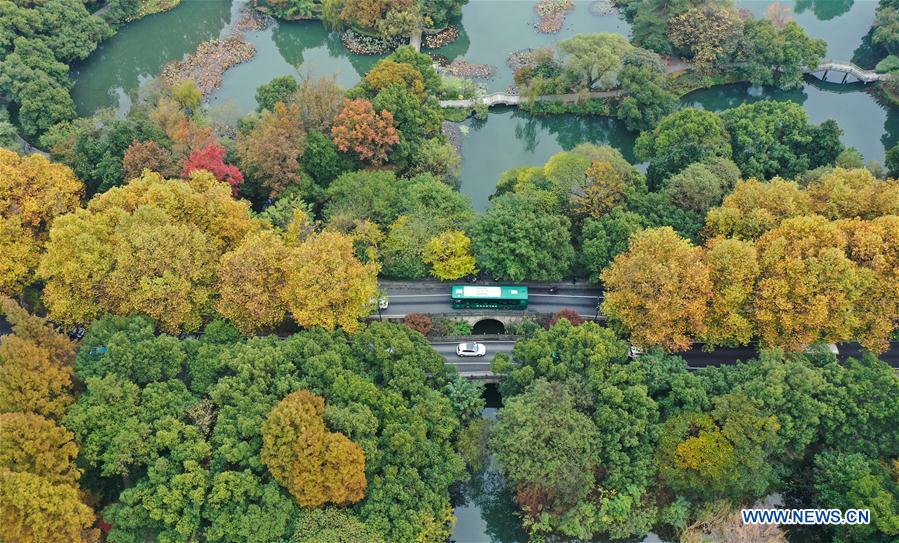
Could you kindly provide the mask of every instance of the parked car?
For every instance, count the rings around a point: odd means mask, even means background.
[[[635,360],[639,358],[643,353],[642,349],[634,345],[630,345],[628,353],[628,357]]]
[[[486,347],[483,343],[471,342],[469,343],[460,343],[457,347],[456,352],[458,357],[483,357],[486,353]]]

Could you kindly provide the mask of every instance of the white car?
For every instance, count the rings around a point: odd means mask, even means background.
[[[480,343],[472,342],[470,343],[461,343],[457,346],[456,353],[458,357],[483,357],[486,353],[486,346]]]
[[[639,358],[643,353],[642,348],[632,345],[629,348],[628,357],[635,360]]]

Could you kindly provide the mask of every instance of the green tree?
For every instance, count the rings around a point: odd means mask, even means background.
[[[318,131],[310,131],[307,136],[306,147],[303,157],[303,169],[311,175],[320,186],[327,187],[332,181],[343,173],[350,170],[352,165],[350,160],[339,152],[336,145],[322,133]]]
[[[776,472],[769,458],[781,452],[773,449],[780,425],[776,416],[766,414],[752,405],[746,396],[735,394],[716,398],[711,413],[686,413],[669,419],[660,438],[657,456],[660,475],[671,488],[691,496],[709,499],[727,497],[737,500],[754,500],[764,496],[777,481]]]
[[[475,252],[479,268],[499,279],[518,281],[526,279],[551,281],[563,279],[570,272],[574,256],[574,252],[571,246],[570,223],[568,219],[541,209],[532,197],[519,194],[506,194],[494,200],[486,213],[479,218],[472,228]]]
[[[581,265],[588,272],[591,281],[598,282],[602,271],[609,266],[615,257],[627,250],[631,236],[645,228],[647,223],[640,215],[627,211],[621,207],[617,207],[608,214],[597,220],[589,220],[585,222],[582,233],[581,244]]]
[[[721,115],[730,137],[734,161],[740,168],[744,176],[767,179],[777,176],[791,178],[803,171],[833,163],[843,148],[838,138],[822,138],[821,130],[832,132],[836,126],[823,124],[818,127],[809,124],[805,110],[796,103],[764,100],[750,104],[743,104],[736,108],[724,111]]]
[[[571,73],[576,79],[580,88],[591,89],[595,86],[602,88],[609,88],[617,82],[622,65],[622,57],[634,48],[625,37],[618,34],[606,33],[595,33],[593,34],[580,34],[559,43],[559,49],[565,54],[564,61],[565,69]]]
[[[682,171],[668,179],[665,183],[665,190],[677,206],[687,210],[704,214],[712,207],[719,204],[722,198],[722,183],[703,163],[696,163],[688,166]]]
[[[739,71],[744,74],[753,84],[775,86],[786,88],[796,87],[802,85],[804,70],[808,67],[817,67],[821,63],[827,48],[825,40],[810,38],[802,27],[794,21],[789,22],[781,28],[777,28],[769,19],[749,19],[745,23],[735,59]]]
[[[817,501],[821,507],[844,509],[869,509],[871,516],[871,524],[833,528],[836,538],[842,541],[852,542],[875,541],[882,537],[896,537],[899,533],[899,483],[886,466],[857,453],[844,454],[829,452],[823,452],[815,456],[815,468],[814,485]]]
[[[559,507],[570,507],[587,496],[593,485],[593,472],[597,465],[599,433],[592,420],[576,409],[574,395],[564,385],[540,380],[524,393],[510,399],[502,409],[490,439],[492,449],[505,474],[515,486],[520,504],[527,514],[534,518]]]
[[[256,90],[256,95],[257,111],[269,110],[270,111],[274,110],[276,102],[280,102],[287,103],[293,93],[296,92],[298,86],[296,80],[292,75],[276,77],[269,82],[259,86]]]
[[[308,509],[301,514],[291,543],[385,543],[382,536],[367,526],[356,517],[344,510],[335,508],[327,508],[323,509]]]
[[[680,171],[688,165],[712,157],[721,157],[730,158],[732,153],[730,136],[721,117],[708,111],[691,108],[685,108],[665,116],[653,130],[641,133],[635,145],[635,152],[638,159],[650,162],[648,173],[651,188],[657,188],[662,180]]]
[[[627,94],[618,105],[617,117],[624,122],[626,127],[631,131],[648,130],[658,125],[659,121],[675,109],[676,99],[665,87],[665,66],[656,53],[637,48],[624,56],[622,60],[622,69],[619,75],[619,88]]]

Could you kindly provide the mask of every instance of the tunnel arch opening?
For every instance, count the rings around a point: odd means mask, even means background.
[[[472,329],[472,333],[476,335],[493,335],[504,334],[506,331],[505,325],[500,321],[496,319],[489,319],[483,319],[475,323]]]

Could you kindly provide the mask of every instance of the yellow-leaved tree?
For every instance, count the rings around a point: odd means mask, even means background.
[[[292,250],[290,259],[287,263],[286,283],[283,293],[286,304],[297,323],[306,328],[318,326],[330,330],[340,327],[349,332],[356,331],[360,325],[358,319],[370,313],[373,302],[376,298],[378,265],[372,262],[362,263],[355,257],[352,237],[338,232],[325,231],[309,236]]]
[[[708,304],[712,296],[712,282],[708,265],[703,260],[701,250],[682,238],[669,226],[641,231],[631,238],[628,251],[617,256],[609,267],[602,274],[602,281],[606,288],[605,299],[601,308],[606,316],[624,325],[631,333],[631,341],[640,347],[661,346],[670,351],[687,350],[697,336],[701,336],[706,330],[705,322]]]
[[[782,220],[809,213],[812,205],[810,197],[796,182],[775,178],[770,181],[764,182],[753,179],[738,182],[732,193],[725,197],[721,206],[711,209],[706,216],[706,231],[709,237],[722,236],[751,240],[778,226]]]
[[[461,230],[447,230],[430,239],[424,247],[424,262],[430,265],[432,274],[436,277],[443,280],[452,280],[478,273],[473,252],[471,239]]]
[[[752,316],[752,303],[755,284],[759,273],[755,248],[751,242],[735,239],[721,239],[717,238],[710,241],[703,255],[704,262],[708,266],[712,283],[712,296],[705,322],[706,328],[703,339],[707,344],[716,345],[736,346],[748,343],[754,336],[755,328]]]
[[[84,194],[84,185],[67,166],[55,163],[38,154],[25,156],[0,148],[0,294],[15,295],[34,280],[34,274],[50,224],[58,216],[72,211],[78,207]]]
[[[856,264],[847,255],[847,236],[836,224],[820,216],[813,215],[786,219],[781,225],[762,236],[756,243],[760,273],[755,300],[755,319],[760,340],[763,345],[783,348],[789,350],[800,350],[817,341],[834,342],[851,340],[862,326],[863,317],[859,309],[864,306],[867,293],[875,278],[872,271]]]
[[[66,335],[58,333],[43,319],[30,315],[10,298],[0,299],[0,313],[11,323],[14,333],[3,337],[0,347],[0,413],[21,412],[32,412],[58,421],[64,414],[66,409],[74,400],[72,389],[72,366],[75,356],[75,347]]]
[[[365,472],[365,456],[361,447],[339,432],[331,432],[326,428],[324,418],[324,399],[303,389],[287,396],[272,409],[262,427],[263,443],[261,453],[262,462],[267,466],[274,479],[291,493],[299,504],[305,507],[318,507],[328,503],[339,505],[350,505],[363,499],[367,483]]]
[[[52,419],[60,419],[73,401],[71,373],[75,352],[72,342],[63,334],[59,334],[43,319],[29,315],[8,297],[0,300],[1,312],[12,325],[14,333],[3,337],[0,347],[0,540],[9,543],[92,543],[99,541],[99,530],[90,528],[94,523],[94,512],[84,502],[78,484],[81,473],[75,464],[78,448],[70,431],[57,425]]]
[[[219,312],[228,319],[242,332],[246,334],[275,327],[285,319],[287,306],[282,296],[286,283],[286,268],[291,252],[278,234],[272,231],[261,231],[250,235],[236,248],[222,256],[219,265],[219,299],[216,305]]]
[[[54,222],[38,272],[46,282],[44,300],[54,321],[69,325],[86,323],[105,313],[125,314],[142,313],[155,319],[163,330],[174,333],[196,330],[213,311],[218,263],[224,253],[236,247],[248,233],[259,228],[259,222],[251,218],[248,202],[233,200],[230,186],[217,180],[209,172],[199,171],[186,180],[167,180],[151,171],[121,187],[116,187],[92,199],[86,208],[61,217]]]

